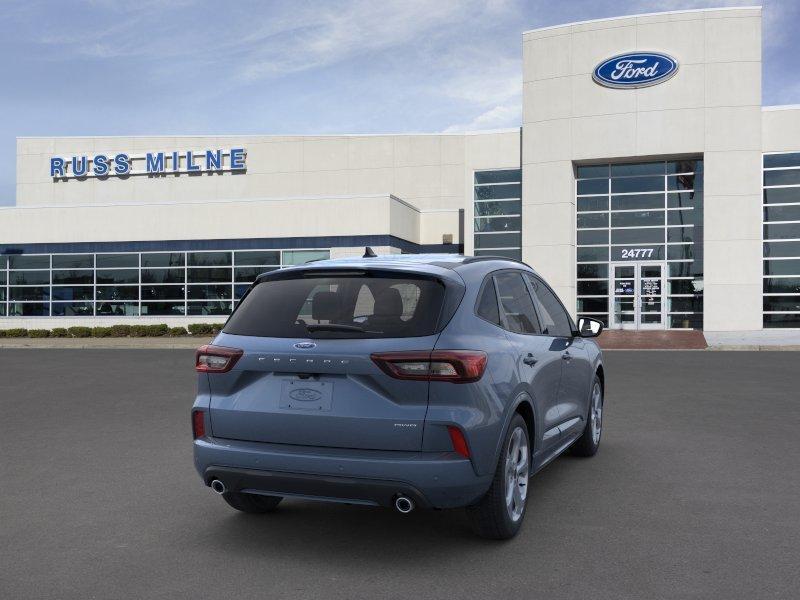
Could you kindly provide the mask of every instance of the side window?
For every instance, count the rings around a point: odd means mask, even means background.
[[[501,324],[499,314],[495,284],[492,276],[488,276],[485,282],[477,303],[476,310],[477,315],[490,323],[500,326]]]
[[[504,327],[510,331],[523,334],[537,334],[541,332],[532,300],[521,274],[517,272],[504,272],[494,276],[500,302],[500,317]]]
[[[557,337],[571,337],[573,330],[571,320],[558,299],[550,289],[534,276],[528,275],[527,276],[538,300],[539,310],[542,320],[542,333]]]

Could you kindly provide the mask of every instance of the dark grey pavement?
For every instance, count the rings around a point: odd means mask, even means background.
[[[192,466],[189,419],[194,383],[192,351],[172,350],[0,350],[0,598],[339,598],[590,598],[594,599],[715,598],[800,598],[800,354],[793,352],[609,352],[606,356],[608,385],[604,437],[599,455],[592,459],[560,458],[534,478],[528,515],[521,534],[512,542],[498,543],[473,538],[460,512],[416,512],[405,517],[386,510],[286,500],[276,514],[252,518],[233,511],[201,483]]]

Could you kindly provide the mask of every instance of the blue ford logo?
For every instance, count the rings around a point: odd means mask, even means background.
[[[675,75],[678,69],[678,64],[675,59],[665,54],[648,52],[637,52],[618,55],[608,59],[598,65],[593,72],[593,80],[603,86],[613,88],[638,88],[650,86],[663,82]]]
[[[305,388],[298,388],[300,389],[295,389],[289,392],[289,397],[296,401],[309,402],[318,401],[322,398],[322,394],[318,391],[313,389]]]
[[[292,345],[297,349],[311,349],[316,347],[316,344],[312,342],[299,342]]]

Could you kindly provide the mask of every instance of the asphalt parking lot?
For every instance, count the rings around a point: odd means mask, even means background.
[[[418,511],[406,516],[380,509],[285,500],[276,514],[254,517],[236,513],[202,485],[192,466],[189,419],[194,383],[191,350],[2,350],[0,357],[0,598],[47,598],[404,598],[796,598],[800,581],[800,434],[799,354],[795,352],[608,352],[605,427],[601,450],[594,459],[560,458],[534,478],[528,515],[520,536],[507,543],[474,539],[460,511]]]

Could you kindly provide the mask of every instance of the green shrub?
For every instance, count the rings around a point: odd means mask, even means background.
[[[33,338],[45,338],[50,337],[50,330],[44,329],[32,329],[28,331],[28,337]]]
[[[99,327],[93,327],[91,331],[91,336],[95,338],[102,338],[109,337],[112,335],[111,331],[111,327],[97,326]]]
[[[119,325],[112,325],[110,328],[111,333],[109,334],[113,337],[127,337],[131,335],[131,325],[117,324]]]
[[[92,330],[90,327],[80,326],[75,326],[68,328],[68,332],[71,337],[80,338],[87,338],[92,336]]]
[[[148,335],[147,330],[147,325],[131,325],[130,328],[130,337],[144,337]]]
[[[171,337],[175,337],[184,336],[188,334],[187,329],[183,327],[170,327],[167,335]]]
[[[69,336],[68,330],[65,328],[53,328],[50,333],[50,337],[64,338]]]
[[[5,337],[17,338],[18,337],[26,337],[28,334],[28,330],[24,328],[13,328],[5,330]]]
[[[159,324],[155,325],[146,325],[146,335],[149,337],[159,337],[167,335],[169,333],[169,329],[168,325],[164,324]]]
[[[213,324],[205,323],[195,323],[188,326],[189,333],[192,335],[210,335],[219,333],[221,331],[224,324],[218,323]]]
[[[2,329],[0,329],[0,338],[6,337],[6,330]]]

